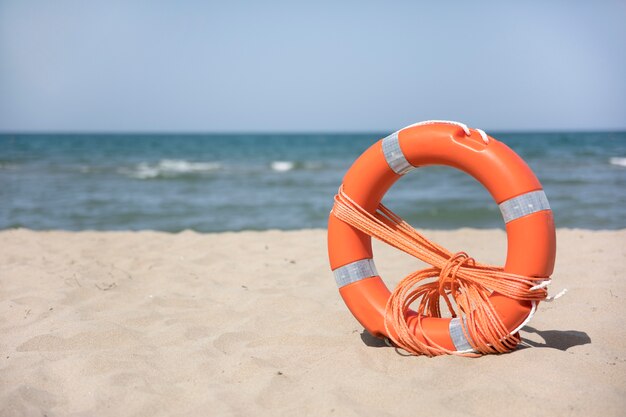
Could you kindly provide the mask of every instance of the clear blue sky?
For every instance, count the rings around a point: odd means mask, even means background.
[[[390,131],[419,120],[439,118],[463,121],[470,125],[495,130],[537,130],[626,129],[626,1],[457,2],[292,2],[126,1],[0,0],[0,131]]]

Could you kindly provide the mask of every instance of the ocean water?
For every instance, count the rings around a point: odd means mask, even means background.
[[[388,133],[380,132],[368,134],[250,134],[241,135],[197,134],[185,135],[157,134],[76,135],[0,134],[0,229],[23,227],[34,229],[159,230],[175,232],[186,229],[207,232],[246,230],[324,228],[335,193],[347,169],[366,148]],[[596,229],[617,229],[626,227],[626,132],[558,133],[489,133],[506,143],[526,160],[542,182],[554,212],[557,227],[572,227]],[[446,167],[427,167],[413,171],[401,179],[385,197],[384,203],[418,228],[504,227],[498,208],[481,185],[467,175]]]

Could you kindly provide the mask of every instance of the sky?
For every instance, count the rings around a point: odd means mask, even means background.
[[[134,1],[0,0],[0,132],[344,132],[391,131],[424,119],[460,120],[471,126],[494,130],[626,130],[626,1],[429,2],[339,1],[328,2],[268,1]]]

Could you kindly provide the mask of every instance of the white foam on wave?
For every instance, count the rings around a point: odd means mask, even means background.
[[[294,169],[295,165],[293,162],[289,161],[272,161],[271,166],[272,170],[279,172],[286,172]]]
[[[134,169],[121,169],[120,172],[136,179],[148,179],[160,177],[174,177],[194,173],[204,173],[217,170],[221,165],[216,162],[192,162],[184,160],[176,160],[164,159],[155,164],[150,164],[143,162],[136,165]]]
[[[622,167],[626,167],[626,157],[611,157],[609,160],[610,164]]]

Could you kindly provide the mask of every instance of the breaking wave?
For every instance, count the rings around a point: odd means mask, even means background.
[[[623,167],[626,167],[626,157],[612,157],[609,159],[609,163],[612,165]]]
[[[325,165],[321,162],[311,161],[301,162],[303,161],[272,161],[270,165],[271,170],[275,172],[285,172],[297,170],[316,171],[325,169]]]
[[[285,172],[293,170],[295,167],[295,163],[290,161],[273,161],[271,164],[271,168],[273,171],[280,172]]]
[[[126,168],[119,169],[119,172],[132,178],[141,179],[168,178],[178,177],[193,174],[199,174],[212,172],[218,170],[222,165],[217,162],[192,162],[184,160],[176,160],[164,159],[155,164],[151,164],[143,162],[130,169]]]

